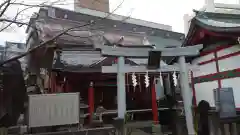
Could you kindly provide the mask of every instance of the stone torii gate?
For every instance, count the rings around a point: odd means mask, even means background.
[[[182,95],[184,103],[184,108],[187,126],[188,134],[193,135],[195,134],[193,123],[192,106],[191,91],[189,86],[188,71],[194,69],[194,67],[188,67],[186,63],[185,56],[195,56],[199,54],[199,50],[204,46],[200,45],[197,45],[195,46],[185,47],[173,48],[151,49],[141,48],[137,48],[115,47],[101,47],[101,55],[108,57],[116,57],[118,58],[117,62],[117,66],[108,66],[102,67],[102,73],[110,73],[117,72],[117,88],[118,118],[120,119],[124,119],[126,112],[126,102],[125,79],[125,73],[132,72],[148,72],[148,70],[151,72],[157,72],[166,71],[164,72],[173,71],[180,71],[181,87]],[[124,60],[125,56],[127,58],[148,58],[148,64],[153,59],[157,59],[158,62],[154,61],[159,65],[155,65],[156,69],[149,69],[143,66],[135,66],[133,67],[129,66],[125,66]],[[177,65],[160,66],[160,56],[174,56],[179,57]],[[158,55],[152,55],[156,53]]]

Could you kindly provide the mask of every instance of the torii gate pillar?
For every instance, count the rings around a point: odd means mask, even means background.
[[[118,114],[118,118],[123,119],[124,119],[126,111],[126,99],[125,82],[125,72],[123,70],[125,69],[123,69],[125,65],[125,61],[123,56],[119,56],[121,57],[118,57],[117,64],[117,98]]]
[[[186,65],[185,56],[181,56],[179,57],[180,73],[180,79],[181,91],[183,99],[184,105],[185,117],[188,131],[188,135],[195,135],[195,131],[193,126],[193,122],[192,107],[192,97],[190,87],[189,85],[188,70]]]

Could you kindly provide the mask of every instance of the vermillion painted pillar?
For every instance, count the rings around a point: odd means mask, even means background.
[[[71,90],[71,88],[69,84],[69,80],[67,80],[66,83],[66,87],[65,88],[66,92],[70,92]]]
[[[154,79],[151,92],[152,94],[152,110],[153,116],[154,124],[158,124],[158,111],[157,107],[156,94],[155,85],[155,81]]]
[[[125,82],[125,72],[124,74],[123,68],[125,64],[124,61],[125,63],[124,57],[118,57],[117,66],[117,100],[118,106],[117,104],[118,108],[118,118],[123,119],[124,119],[126,111],[126,99]]]
[[[91,122],[92,121],[92,117],[94,112],[94,95],[93,82],[90,82],[90,85],[88,91],[88,96],[89,110],[89,121]]]
[[[51,93],[56,93],[56,78],[55,73],[51,73]]]
[[[192,98],[191,91],[189,86],[188,71],[184,55],[179,57],[180,73],[181,88],[181,92],[183,99],[184,105],[185,117],[187,125],[188,134],[191,135],[195,135],[195,132],[193,124],[193,120],[192,109],[191,110],[192,104]]]

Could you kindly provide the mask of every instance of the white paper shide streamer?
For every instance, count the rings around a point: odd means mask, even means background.
[[[160,85],[163,86],[163,81],[161,71],[160,72],[160,76],[159,77],[160,81]]]
[[[146,88],[149,87],[149,80],[148,71],[145,75],[145,84]]]
[[[132,82],[134,87],[136,87],[137,83],[137,81],[135,73],[132,73]]]
[[[174,86],[177,86],[178,81],[177,78],[176,72],[174,72],[172,76],[173,78]]]

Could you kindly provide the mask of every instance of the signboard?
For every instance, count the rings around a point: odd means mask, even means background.
[[[42,127],[47,126],[64,125],[68,125],[75,124],[79,123],[79,110],[80,112],[79,105],[79,93],[60,93],[58,94],[45,94],[29,95],[29,102],[28,115],[29,113],[28,122],[28,126],[31,127]]]
[[[220,89],[215,89],[214,92],[214,96],[216,108],[219,113],[220,117],[221,118],[225,118],[236,117],[237,113],[236,115],[236,108],[234,99],[233,90],[232,88],[218,88]]]

